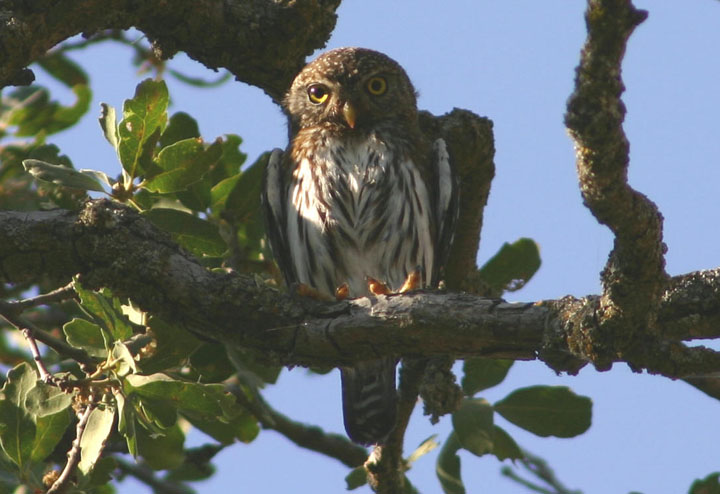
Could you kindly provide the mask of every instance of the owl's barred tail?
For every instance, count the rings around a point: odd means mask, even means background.
[[[397,409],[397,396],[395,384],[395,373],[396,361],[391,358],[359,362],[352,367],[341,369],[344,423],[347,434],[354,442],[366,445],[377,444],[382,444],[395,426]]]

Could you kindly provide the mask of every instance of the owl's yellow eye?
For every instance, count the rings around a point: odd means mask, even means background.
[[[329,90],[325,85],[321,84],[313,84],[307,89],[309,100],[314,104],[320,104],[324,103],[327,99],[329,95]]]
[[[376,76],[369,79],[366,84],[366,87],[369,93],[375,96],[379,96],[385,93],[387,89],[387,81],[382,77]]]

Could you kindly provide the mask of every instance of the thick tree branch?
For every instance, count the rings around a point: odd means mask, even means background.
[[[617,356],[607,354],[605,362],[595,358],[596,365],[606,369],[615,358],[627,358],[632,353],[632,360],[641,361],[652,356],[647,354],[643,333],[655,332],[655,318],[668,279],[664,269],[665,246],[662,240],[662,217],[654,203],[628,185],[629,144],[622,127],[625,111],[621,96],[624,89],[621,77],[621,65],[628,39],[635,27],[646,18],[647,12],[635,9],[630,0],[589,0],[586,15],[588,34],[576,73],[575,90],[568,102],[566,123],[575,145],[580,186],[585,203],[599,222],[608,226],[615,235],[615,244],[602,275],[603,291],[597,313],[602,331],[583,343],[588,345],[611,344],[617,349]]]
[[[168,58],[182,50],[211,69],[226,68],[240,80],[262,88],[277,101],[282,96],[307,56],[326,42],[336,22],[335,11],[341,0],[257,0],[243,1],[187,0],[138,2],[127,0],[67,0],[30,2],[11,0],[0,5],[0,51],[3,61],[0,65],[0,86],[31,83],[33,75],[26,67],[41,57],[55,45],[77,34],[89,35],[105,29],[127,29],[134,26],[148,36],[160,58]]]
[[[598,333],[600,297],[568,298],[533,304],[507,303],[462,293],[420,292],[406,295],[361,299],[328,304],[293,299],[246,276],[208,271],[143,218],[128,207],[102,200],[88,203],[83,211],[13,212],[0,212],[0,274],[5,282],[20,282],[49,276],[65,281],[78,272],[88,287],[110,287],[118,296],[127,297],[170,323],[231,344],[258,349],[279,363],[306,365],[341,365],[357,359],[388,355],[411,357],[451,355],[457,358],[480,356],[543,360],[557,370],[573,373],[590,361],[620,360],[610,340],[602,340],[602,344],[586,345]],[[720,309],[720,297],[709,298],[702,304],[689,304],[687,295],[719,285],[720,269],[685,276],[669,291],[660,308],[656,327],[674,340],[696,338],[687,321],[695,320],[698,327],[706,327],[705,319],[717,320]],[[715,351],[685,347],[678,343],[648,340],[647,360],[629,363],[672,377],[704,375],[720,370]]]

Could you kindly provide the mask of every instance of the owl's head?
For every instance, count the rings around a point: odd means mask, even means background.
[[[416,93],[406,73],[398,63],[382,53],[362,48],[340,48],[325,53],[304,67],[296,77],[284,101],[284,106],[291,122],[291,134],[306,127],[323,126],[345,131],[375,129],[388,124],[393,126],[410,124],[417,121]]]

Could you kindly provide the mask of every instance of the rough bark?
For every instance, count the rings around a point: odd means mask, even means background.
[[[720,269],[693,273],[673,279],[663,297],[656,324],[660,334],[668,338],[646,339],[647,350],[642,361],[623,360],[614,346],[586,346],[590,334],[600,331],[600,297],[571,298],[533,303],[509,303],[465,293],[426,292],[331,303],[321,303],[287,296],[242,274],[210,272],[132,209],[106,200],[89,202],[82,211],[0,212],[0,272],[5,282],[18,282],[49,276],[63,281],[78,273],[88,287],[109,287],[120,297],[129,297],[141,307],[178,326],[230,344],[259,349],[279,364],[324,366],[346,364],[352,360],[387,355],[408,357],[450,355],[460,358],[479,356],[519,359],[541,359],[557,370],[574,373],[588,362],[622,361],[675,379],[720,371],[720,354],[707,349],[685,347],[680,340],[717,336],[720,330],[705,321],[716,322],[720,311],[720,297],[710,296],[699,303],[696,294],[716,295],[720,282]]]
[[[281,97],[308,55],[325,44],[336,22],[335,11],[341,0],[283,0],[279,1],[257,0],[175,0],[171,2],[156,0],[141,2],[129,0],[90,0],[32,1],[11,0],[0,3],[0,86],[29,84],[35,76],[26,68],[60,42],[79,34],[87,36],[106,29],[125,29],[135,27],[147,35],[159,57],[168,59],[180,50],[212,69],[226,68],[242,81],[260,87],[276,100]]]
[[[647,17],[647,12],[636,9],[629,0],[590,0],[586,11],[587,37],[576,72],[575,89],[569,100],[565,121],[575,145],[580,188],[585,204],[600,223],[608,226],[615,235],[614,247],[601,276],[603,290],[597,313],[600,330],[591,334],[584,344],[595,346],[614,346],[620,358],[629,353],[634,361],[642,361],[649,347],[645,341],[655,330],[655,319],[668,278],[664,268],[665,245],[662,240],[662,216],[653,202],[628,184],[629,144],[623,129],[625,110],[621,97],[624,87],[621,76],[621,66],[628,38],[636,27]],[[607,354],[607,362],[598,365],[605,368],[612,364],[613,356]]]

